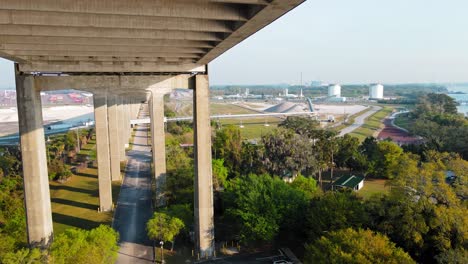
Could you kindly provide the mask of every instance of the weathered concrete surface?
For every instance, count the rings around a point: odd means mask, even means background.
[[[106,94],[94,94],[93,98],[94,102],[95,114],[96,146],[97,150],[98,178],[99,190],[100,212],[112,211],[112,196],[111,173],[110,154],[108,126],[108,115]]]
[[[34,77],[17,75],[16,80],[17,99],[19,126],[23,169],[24,193],[26,214],[28,241],[30,245],[35,246],[46,247],[51,241],[53,232],[50,193],[49,189],[47,163],[43,125],[40,91],[36,89]]]
[[[87,2],[68,0],[43,0],[39,2],[27,0],[3,0],[0,6],[0,56],[20,63],[19,69],[23,72],[189,72],[193,69],[207,64],[215,58],[297,6],[305,0],[283,0],[261,1],[254,0],[204,1],[162,1],[142,0],[135,4],[122,0],[107,0]]]
[[[118,144],[119,140],[118,107],[117,98],[115,95],[108,95],[107,98],[108,120],[109,145],[110,156],[111,174],[111,181],[117,181],[121,180],[120,165],[120,150],[121,146]]]
[[[120,161],[126,161],[125,145],[126,143],[124,135],[125,123],[124,115],[124,111],[123,98],[119,97],[118,100],[118,119],[119,139],[117,143],[119,146],[119,151]]]
[[[153,257],[153,252],[152,245],[146,234],[146,222],[152,217],[151,198],[151,175],[150,166],[151,158],[150,147],[147,143],[147,137],[148,125],[137,126],[135,140],[132,150],[128,151],[128,162],[126,174],[120,191],[113,223],[113,228],[119,232],[120,236],[120,249],[118,259],[116,263],[152,263]],[[141,115],[147,115],[146,106]]]
[[[208,75],[199,75],[194,76],[195,87],[193,103],[194,115],[195,175],[195,206],[194,210],[195,218],[195,235],[196,245],[201,257],[209,256],[210,258],[214,253],[214,223],[212,174],[211,153],[211,131],[210,122],[209,99],[209,92]]]
[[[166,161],[165,138],[164,110],[164,94],[152,93],[151,98],[150,110],[151,112],[151,129],[152,147],[154,170],[154,176],[156,183],[156,200],[157,206],[162,206],[165,204],[165,200],[163,196],[163,187],[165,183],[166,179]]]

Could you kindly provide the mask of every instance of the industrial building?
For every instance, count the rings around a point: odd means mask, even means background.
[[[384,97],[384,86],[381,84],[371,84],[369,88],[369,99],[383,99]]]
[[[331,97],[341,97],[341,86],[337,84],[333,84],[328,87],[328,96]]]

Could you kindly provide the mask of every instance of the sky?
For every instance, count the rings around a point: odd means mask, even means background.
[[[211,62],[209,66],[211,84],[273,84],[282,83],[299,84],[302,73],[304,83],[316,80],[332,83],[375,83],[440,82],[468,82],[468,0],[309,0]],[[13,66],[11,62],[0,59],[0,88],[14,88]]]

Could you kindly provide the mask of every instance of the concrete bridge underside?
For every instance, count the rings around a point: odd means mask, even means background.
[[[157,188],[158,205],[164,205],[164,198],[161,190],[166,178],[165,157],[163,96],[175,88],[194,89],[195,171],[195,237],[197,253],[202,257],[211,257],[214,251],[213,197],[211,166],[211,135],[209,113],[209,100],[208,63],[226,51],[300,4],[305,0],[101,0],[0,0],[0,56],[15,62],[17,97],[23,168],[28,237],[29,243],[34,246],[48,247],[53,235],[51,208],[48,180],[40,92],[47,90],[76,89],[94,93],[98,164],[100,211],[112,210],[111,182],[120,179],[119,162],[125,159],[125,147],[130,136],[130,120],[137,116],[140,102],[148,101],[150,106],[151,132],[153,140],[153,158]]]

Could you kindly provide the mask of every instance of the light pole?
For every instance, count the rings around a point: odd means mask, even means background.
[[[164,261],[163,248],[164,242],[162,241],[160,241],[161,251],[161,263],[166,263]]]

